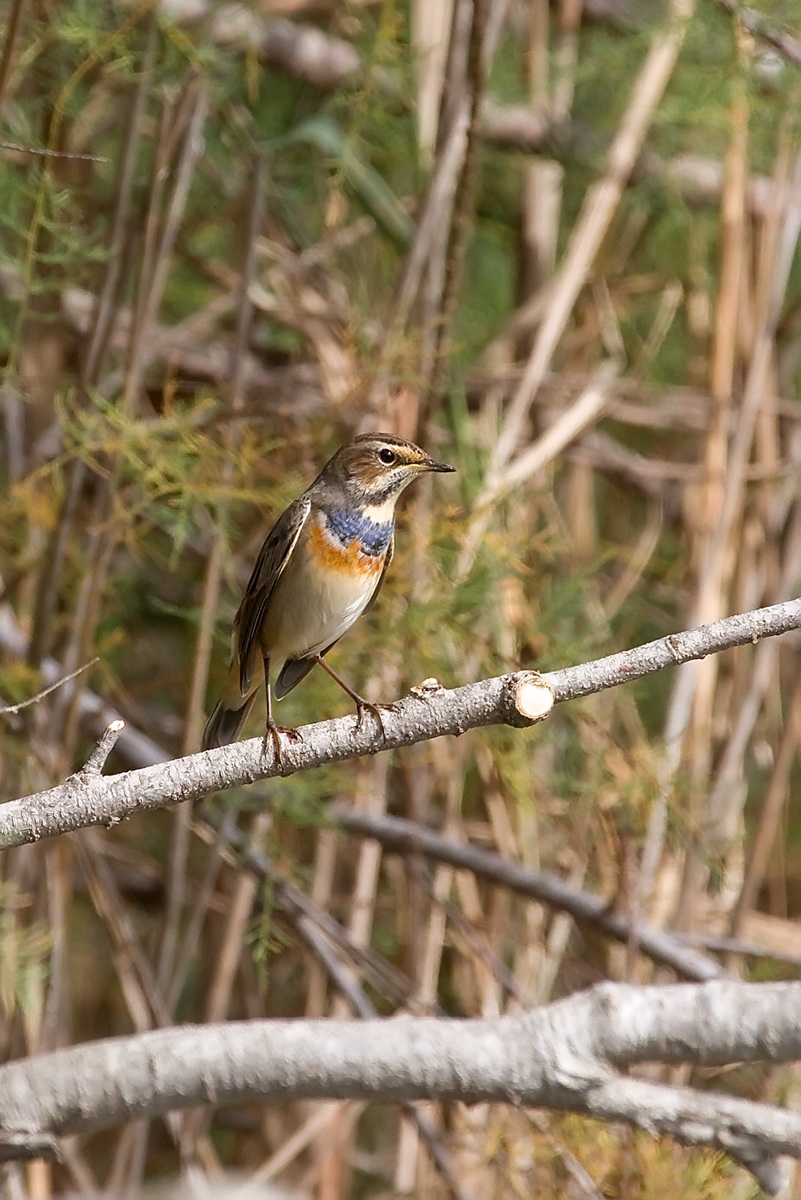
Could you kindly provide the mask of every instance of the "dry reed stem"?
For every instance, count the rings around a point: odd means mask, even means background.
[[[217,933],[217,950],[204,999],[203,1022],[214,1023],[226,1018],[231,1003],[235,980],[244,948],[247,944],[246,933],[251,920],[258,889],[258,879],[254,873],[237,871],[234,880],[233,895],[226,897],[225,916]],[[199,1142],[208,1138],[212,1119],[211,1110],[201,1111],[182,1115],[180,1140],[182,1155],[190,1161],[196,1155]],[[254,820],[248,839],[254,848],[260,847],[272,825],[272,814],[259,812]],[[191,818],[189,805],[181,806],[186,815],[188,829]]]
[[[417,105],[416,110],[419,149],[424,160],[432,158],[437,139],[440,102],[446,68],[448,31],[451,27],[454,0],[413,0],[411,8],[411,30],[415,65],[418,77]]]
[[[458,180],[465,163],[470,115],[465,92],[464,65],[466,57],[465,38],[468,34],[472,0],[454,0],[450,25],[447,71],[443,76],[443,99],[446,85],[450,100],[449,110],[439,132],[439,148],[431,180],[421,210],[414,239],[406,258],[395,307],[385,341],[390,347],[394,339],[391,332],[402,333],[407,327],[415,305],[427,301],[420,325],[425,342],[422,363],[431,355],[432,322],[436,319],[441,298],[444,269],[443,261]]]
[[[474,505],[474,511],[464,536],[455,572],[456,582],[464,581],[472,568],[483,537],[494,515],[494,507],[503,496],[517,488],[550,463],[575,439],[599,419],[606,404],[618,371],[617,363],[605,363],[598,369],[593,380],[570,407],[545,432],[504,467],[503,472],[487,480]]]
[[[708,554],[701,567],[699,591],[702,598],[713,585],[723,589],[733,569],[733,551],[729,551],[738,514],[744,502],[744,471],[762,398],[769,389],[770,368],[777,322],[801,228],[801,154],[797,155],[792,176],[785,175],[785,207],[776,213],[776,223],[769,229],[761,274],[762,303],[755,310],[762,315],[757,326],[752,363],[747,378],[728,468],[720,518]],[[745,799],[740,781],[744,751],[771,680],[775,657],[758,653],[750,683],[733,720],[733,733],[727,745],[703,816],[704,844],[713,848],[729,845]],[[677,917],[680,924],[686,923],[697,890],[707,875],[698,852],[688,854],[681,905]],[[790,594],[795,590],[799,566],[798,553],[791,542],[778,592]]]
[[[774,678],[777,659],[758,648],[749,675],[748,686],[732,719],[731,733],[714,776],[708,804],[706,835],[711,845],[725,848],[735,832],[734,827],[739,816],[744,797],[740,784],[744,756],[770,686]],[[776,595],[790,595],[795,592],[801,572],[801,504],[796,506],[787,542],[788,550],[776,591]]]
[[[353,1131],[353,1123],[347,1115],[347,1106],[338,1105],[331,1108],[329,1123],[319,1136],[316,1152],[322,1179],[321,1196],[335,1200],[341,1193],[346,1165],[351,1153],[348,1133]],[[356,864],[354,884],[350,899],[350,916],[347,928],[348,937],[358,949],[369,945],[373,919],[381,857],[381,847],[362,847]],[[388,763],[376,762],[365,765],[359,770],[354,796],[357,806],[362,805],[368,811],[383,812],[386,802]],[[334,1019],[343,1017],[348,1010],[341,992],[336,995],[330,1012]],[[346,971],[345,977],[349,985],[353,985],[350,971]]]
[[[382,858],[382,847],[364,845],[360,848],[353,875],[353,883],[349,899],[350,913],[346,928],[348,940],[356,950],[365,949],[370,943],[378,895],[379,876]],[[331,1109],[331,1127],[319,1136],[317,1150],[323,1177],[330,1180],[332,1189],[341,1180],[345,1161],[350,1159],[352,1151],[345,1132],[346,1127],[353,1131],[353,1125],[345,1121],[345,1109],[340,1106]],[[389,762],[377,760],[358,768],[354,791],[354,802],[366,812],[380,814],[386,810],[389,773]],[[335,1018],[343,1016],[346,1010],[341,993],[335,997],[329,1014]],[[393,677],[397,673],[388,665],[382,675],[382,687],[388,683],[387,675]],[[344,968],[344,978],[355,985],[355,974],[348,968]],[[419,1132],[417,1117],[413,1112],[412,1125]],[[335,1200],[336,1192],[332,1190],[331,1197]]]
[[[252,171],[249,185],[243,260],[238,301],[238,314],[230,368],[229,412],[233,419],[242,414],[244,407],[244,390],[246,379],[246,355],[249,345],[253,313],[249,292],[256,271],[256,244],[262,225],[266,176],[264,158],[257,158]],[[205,698],[213,640],[214,620],[218,605],[222,574],[222,555],[226,541],[223,531],[218,529],[213,537],[208,559],[201,603],[201,618],[187,708],[184,751],[188,752],[199,743],[204,720]],[[226,428],[226,449],[229,457],[223,466],[223,486],[234,478],[240,428],[235,418]]]
[[[417,953],[414,964],[418,1001],[425,1005],[433,1005],[437,1003],[442,957],[444,952],[447,923],[446,902],[453,884],[453,871],[448,867],[437,867],[426,898],[428,909],[421,942],[414,938],[413,946]],[[453,821],[460,808],[463,791],[464,752],[460,747],[454,756],[446,755],[438,748],[434,748],[433,755],[437,781],[445,793],[445,822]],[[394,1186],[400,1192],[411,1190],[424,1168],[419,1158],[419,1132],[407,1121],[401,1125],[396,1168],[394,1174]],[[418,903],[424,894],[418,883],[417,872],[411,871],[409,884]],[[439,1124],[439,1106],[432,1104],[429,1108],[432,1119]]]
[[[673,71],[694,6],[693,0],[671,0],[669,24],[654,39],[634,86],[631,99],[610,151],[604,175],[589,191],[549,297],[549,306],[517,390],[512,400],[491,454],[486,486],[493,486],[506,467],[520,441],[534,396],[548,369],[580,291],[587,279],[599,248],[611,222],[657,106]]]
[[[438,983],[447,921],[444,901],[450,892],[453,880],[453,871],[449,868],[437,868],[432,887],[432,898],[434,902],[430,907],[422,956],[419,966],[418,983],[418,997],[424,1004],[435,1004],[438,994]],[[421,1167],[419,1159],[419,1133],[411,1123],[405,1121],[401,1126],[396,1166],[393,1179],[395,1189],[402,1194],[412,1190]],[[431,1104],[429,1110],[434,1121],[438,1121],[439,1105]]]
[[[767,872],[770,858],[788,802],[788,782],[794,760],[797,755],[801,728],[801,677],[796,682],[787,710],[784,729],[781,736],[769,782],[762,801],[749,851],[747,864],[740,893],[731,916],[730,937],[741,937],[744,919],[754,907]]]
[[[693,559],[699,570],[698,591],[692,612],[699,621],[717,619],[726,608],[724,579],[719,574],[702,576],[712,557],[723,513],[729,454],[729,431],[732,413],[740,311],[745,283],[745,196],[747,168],[749,105],[744,79],[738,75],[732,92],[729,146],[726,161],[726,174],[721,204],[722,258],[709,385],[713,402],[712,420],[704,448],[704,482],[700,492],[698,527],[694,532]],[[685,711],[691,786],[696,797],[703,794],[710,774],[713,748],[710,733],[718,669],[717,660],[708,660],[692,675],[692,709]],[[649,864],[642,891],[647,895],[653,886],[652,874],[658,846],[648,845],[643,858]],[[684,901],[684,914],[676,914],[680,926],[686,919],[686,912],[695,898],[694,894]],[[744,68],[750,47],[740,44],[740,66]],[[681,683],[676,679],[674,695],[681,692]],[[699,800],[693,803],[698,820]],[[683,695],[690,701],[689,689]]]
[[[175,1013],[196,956],[203,925],[210,915],[217,893],[219,877],[224,865],[226,838],[223,836],[215,841],[203,876],[195,889],[193,902],[180,945],[176,950],[174,964],[166,994],[168,1007],[171,1014]],[[222,828],[227,832],[236,820],[231,814]]]
[[[172,191],[158,229],[155,222],[156,213],[151,210],[146,247],[147,264],[146,285],[139,290],[123,394],[125,404],[133,404],[138,396],[144,371],[149,361],[152,335],[163,298],[180,225],[183,218],[190,187],[203,148],[202,133],[208,114],[210,100],[208,86],[204,80],[190,80],[178,105],[175,117],[167,131],[167,137],[162,144],[166,158],[157,166],[152,196],[159,197],[159,170],[165,170],[180,139],[180,153],[176,164]]]
[[[102,285],[96,301],[93,324],[85,359],[82,365],[82,381],[85,386],[95,385],[99,377],[102,363],[109,347],[109,340],[117,318],[117,311],[125,278],[132,265],[130,256],[126,251],[125,242],[132,213],[136,170],[144,132],[143,125],[153,73],[157,42],[155,21],[150,20],[146,44],[127,125],[109,240],[109,258]]]
[[[555,162],[543,161],[527,165],[522,182],[521,207],[521,257],[517,283],[521,299],[528,302],[554,273],[560,216],[563,169]],[[561,97],[549,96],[549,7],[545,0],[536,0],[529,7],[527,68],[529,97],[534,108],[548,111],[556,122],[567,118],[573,87],[564,85],[568,72],[562,62]],[[563,37],[558,48],[565,50],[566,41]]]
[[[133,1027],[139,1032],[170,1024],[170,1016],[165,1005],[150,961],[141,946],[130,915],[115,883],[112,873],[99,848],[99,835],[97,831],[86,831],[73,839],[76,856],[86,881],[98,917],[105,926],[112,949],[115,969]]]
[[[315,841],[313,872],[310,899],[321,911],[330,911],[334,906],[334,893],[335,875],[340,837],[338,831],[331,829],[324,829],[319,831]],[[314,958],[309,958],[306,968],[308,981],[306,993],[305,1015],[310,1018],[322,1017],[326,1010],[327,978],[321,967]]]
[[[13,0],[6,20],[5,35],[3,41],[2,55],[0,55],[0,116],[2,115],[15,62],[14,57],[15,43],[19,32],[22,14],[24,6],[22,0]]]
[[[801,158],[796,165],[793,183],[789,176],[786,152],[776,163],[776,199],[761,261],[761,294],[764,302],[760,309],[760,327],[756,335],[743,398],[728,455],[727,467],[715,523],[699,570],[696,598],[691,619],[700,619],[701,606],[712,608],[711,596],[724,587],[726,570],[733,564],[727,556],[737,518],[742,505],[747,462],[757,415],[766,383],[781,300],[785,292],[793,249],[797,243],[801,211],[797,199]],[[667,800],[679,763],[686,732],[690,724],[699,678],[703,678],[700,663],[681,666],[674,681],[664,735],[665,751],[663,794],[653,806],[641,866],[642,894],[645,904],[654,885],[657,867],[662,855],[666,828]],[[682,889],[683,909],[685,915],[695,893],[697,873],[701,870],[697,855],[690,855],[691,886]]]
[[[446,90],[443,96],[443,112],[446,116],[450,107],[466,107],[468,111],[464,153],[459,176],[456,182],[450,226],[444,247],[440,295],[430,295],[431,310],[424,315],[423,330],[432,334],[430,362],[421,361],[420,379],[422,426],[427,426],[433,401],[448,379],[451,330],[461,291],[464,263],[471,232],[471,221],[474,211],[480,140],[479,131],[479,116],[488,74],[507,6],[507,0],[470,0],[471,17],[468,36],[463,49],[464,62],[459,71],[458,98],[452,98]]]
[[[63,1044],[65,1028],[70,1007],[69,982],[69,903],[72,897],[72,876],[73,860],[72,847],[65,841],[54,854],[45,855],[47,912],[48,926],[51,941],[49,986],[42,1007],[40,1028],[32,1032],[29,1050],[37,1051]]]
[[[702,597],[724,573],[727,546],[742,503],[745,472],[757,417],[767,387],[777,325],[801,226],[801,155],[797,156],[790,175],[788,161],[779,159],[777,169],[781,185],[777,190],[780,197],[765,232],[765,249],[761,259],[759,286],[762,298],[757,302],[758,326],[727,468],[724,491],[718,521],[708,555],[703,564],[699,584],[699,592]]]
[[[329,1125],[332,1102],[314,1105],[310,1110],[309,1115],[285,1141],[254,1171],[248,1177],[248,1184],[254,1187],[271,1181],[286,1171],[298,1157],[311,1147]],[[360,1111],[365,1106],[357,1106]]]
[[[233,894],[227,899],[225,919],[219,933],[219,949],[205,999],[204,1020],[210,1023],[224,1019],[231,1004],[234,984],[257,894],[257,880],[254,875],[237,869],[234,879]],[[253,849],[260,849],[272,827],[272,815],[266,811],[255,815],[248,838]]]

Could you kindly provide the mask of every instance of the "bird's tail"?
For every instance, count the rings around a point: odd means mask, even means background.
[[[204,730],[201,743],[202,750],[206,750],[227,745],[237,738],[254,702],[257,689],[253,689],[249,694],[243,695],[240,689],[239,663],[234,662],[230,667],[221,696],[210,716]]]

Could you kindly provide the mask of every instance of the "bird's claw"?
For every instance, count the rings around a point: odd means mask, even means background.
[[[383,722],[382,711],[391,712],[397,711],[397,707],[394,703],[378,704],[374,704],[364,700],[357,700],[356,705],[357,709],[356,732],[360,731],[364,718],[365,711],[370,712],[374,717],[381,731],[382,738],[386,741],[386,734]]]
[[[274,760],[279,769],[283,769],[283,755],[281,739],[282,734],[286,735],[292,743],[302,742],[302,735],[298,729],[293,727],[280,727],[273,721],[268,721],[262,743],[262,756],[266,758],[270,742],[272,745]]]

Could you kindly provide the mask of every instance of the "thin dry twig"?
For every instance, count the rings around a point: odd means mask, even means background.
[[[0,142],[0,149],[8,150],[19,153],[42,157],[65,160],[84,161],[98,163],[108,163],[112,160],[107,157],[78,152],[61,151],[45,148],[38,148],[4,140]]]
[[[99,661],[99,656],[96,656],[72,672],[60,678],[47,687],[28,699],[13,705],[5,705],[0,708],[0,715],[13,715],[32,705],[37,703],[62,686],[74,679],[94,665]]]
[[[801,69],[801,44],[790,34],[775,28],[752,7],[740,4],[733,0],[714,0],[718,5],[730,14],[750,33],[772,46],[788,62]]]

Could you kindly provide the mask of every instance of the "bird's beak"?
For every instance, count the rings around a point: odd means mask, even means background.
[[[433,472],[444,473],[448,473],[455,472],[456,468],[445,463],[434,460],[427,457],[421,465],[424,470]]]

